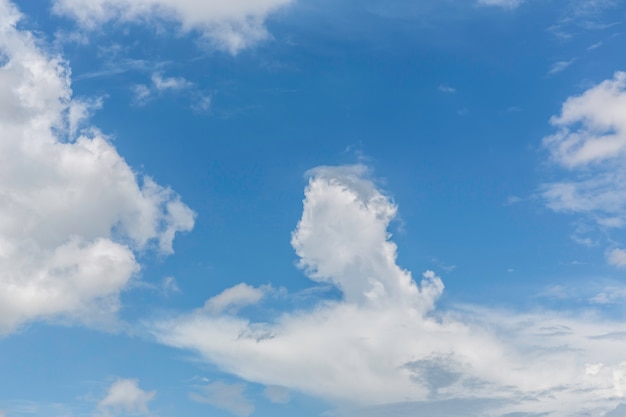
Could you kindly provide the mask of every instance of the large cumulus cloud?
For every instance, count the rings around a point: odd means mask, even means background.
[[[524,314],[467,306],[444,310],[437,308],[437,301],[443,290],[443,282],[431,271],[426,271],[418,284],[410,272],[396,265],[396,248],[387,229],[397,210],[396,205],[376,187],[363,166],[338,167],[322,167],[312,171],[305,195],[302,217],[292,236],[292,244],[300,259],[299,265],[312,280],[334,284],[344,294],[340,300],[326,300],[309,309],[286,312],[272,322],[256,322],[234,311],[225,313],[204,308],[152,324],[152,331],[161,343],[197,352],[205,360],[243,379],[272,386],[282,386],[325,399],[337,405],[339,415],[388,415],[398,409],[410,415],[442,407],[452,416],[480,415],[485,416],[546,414],[551,416],[602,415],[618,406],[626,392],[626,357],[621,346],[624,325],[588,316],[571,316],[548,311]]]
[[[36,319],[62,318],[87,322],[104,320],[119,308],[119,295],[140,267],[135,258],[135,251],[153,248],[165,254],[172,252],[172,243],[176,232],[192,229],[195,216],[173,191],[157,184],[151,178],[137,176],[103,134],[85,120],[90,103],[72,98],[69,66],[60,58],[48,53],[31,32],[16,29],[21,14],[9,1],[0,0],[0,313],[0,333],[9,332],[21,324]]]

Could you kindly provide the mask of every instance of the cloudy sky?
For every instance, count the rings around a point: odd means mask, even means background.
[[[332,0],[0,0],[0,417],[205,417],[314,417],[626,417],[626,71],[626,3],[612,0]]]

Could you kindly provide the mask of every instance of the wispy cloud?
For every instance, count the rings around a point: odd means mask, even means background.
[[[231,312],[236,312],[239,308],[256,304],[265,296],[266,292],[262,289],[256,288],[243,283],[227,289],[206,301],[204,309],[214,314],[218,314],[227,310]]]
[[[289,390],[283,387],[275,386],[269,386],[264,389],[264,393],[265,397],[269,399],[272,403],[281,404],[285,404],[290,403],[291,397]]]
[[[548,75],[554,75],[563,71],[569,67],[575,60],[574,59],[567,61],[560,61],[553,63],[548,71]]]
[[[456,90],[455,88],[445,84],[441,84],[438,86],[438,90],[443,93],[445,93],[452,94],[456,92]]]
[[[193,83],[189,82],[189,81],[182,77],[164,77],[162,73],[154,73],[151,77],[154,88],[159,91],[164,91],[171,90],[176,91],[185,89],[193,87]]]
[[[188,92],[196,85],[183,77],[169,77],[165,76],[160,71],[152,74],[150,84],[138,84],[133,86],[132,89],[134,96],[134,101],[136,105],[143,106],[153,99],[159,96],[167,93],[174,94],[178,94],[184,92]],[[197,109],[208,110],[210,103],[210,96],[202,96],[194,106],[199,106]]]
[[[548,29],[555,37],[563,41],[567,41],[583,33],[591,31],[600,31],[608,29],[620,23],[615,21],[615,15],[607,12],[615,8],[619,3],[613,0],[572,0],[563,8],[561,17],[552,25]]]
[[[478,4],[480,5],[487,6],[495,6],[509,9],[513,9],[517,7],[521,4],[522,4],[523,0],[478,0]]]
[[[229,384],[221,381],[216,381],[204,386],[198,387],[195,391],[190,393],[189,396],[193,401],[209,404],[221,409],[225,410],[237,416],[246,417],[252,414],[255,408],[251,401],[245,396],[246,385],[242,383]]]
[[[196,0],[182,2],[175,0],[149,0],[138,2],[134,0],[93,0],[86,2],[79,0],[54,0],[53,9],[56,13],[74,18],[84,29],[92,30],[109,21],[130,22],[141,24],[149,24],[157,20],[177,23],[184,32],[197,31],[215,48],[235,54],[242,50],[270,37],[263,23],[267,15],[291,3],[291,0],[260,0],[253,2],[242,0],[234,0],[229,2]]]

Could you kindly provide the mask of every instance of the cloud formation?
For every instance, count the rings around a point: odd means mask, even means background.
[[[56,13],[74,18],[83,28],[92,29],[105,22],[112,21],[147,23],[155,21],[176,22],[184,32],[199,31],[214,47],[235,54],[241,50],[269,37],[263,22],[269,14],[289,4],[292,0],[233,0],[229,1],[209,0],[94,0],[86,2],[81,0],[54,0],[54,9]]]
[[[21,14],[9,1],[0,0],[0,134],[0,271],[0,334],[10,332],[23,323],[38,319],[63,318],[90,323],[105,320],[119,308],[119,295],[140,267],[135,258],[135,251],[153,249],[165,254],[173,253],[172,244],[176,232],[190,230],[194,223],[194,214],[173,191],[156,183],[149,177],[138,177],[100,131],[86,123],[92,102],[72,99],[69,66],[58,57],[49,54],[40,47],[32,33],[16,29]]]
[[[557,133],[544,139],[544,143],[551,153],[552,158],[558,163],[568,168],[575,168],[587,166],[607,161],[619,157],[623,157],[626,150],[626,72],[616,72],[613,78],[602,82],[586,91],[581,95],[568,98],[564,103],[560,115],[552,117],[550,121],[553,126],[558,129]]]
[[[142,84],[138,84],[134,86],[133,90],[135,98],[135,103],[139,105],[143,105],[156,95],[168,92],[175,93],[190,89],[196,85],[183,77],[165,77],[162,73],[156,72],[151,75],[151,85]]]
[[[197,392],[190,393],[190,398],[195,401],[212,405],[218,408],[224,409],[237,416],[246,417],[253,413],[254,409],[254,405],[249,401],[245,394],[246,385],[242,383],[228,384],[221,381],[216,381],[205,386],[199,387]]]
[[[269,386],[264,389],[264,393],[265,397],[269,399],[271,403],[282,404],[286,404],[290,402],[291,396],[289,390],[283,387],[273,386]]]
[[[442,281],[431,271],[425,272],[419,286],[410,273],[396,264],[397,249],[387,229],[398,208],[369,178],[364,166],[315,168],[306,189],[302,216],[292,236],[292,244],[300,259],[299,265],[313,281],[334,284],[343,294],[343,299],[322,301],[311,309],[284,313],[272,322],[256,322],[234,313],[212,314],[203,309],[152,324],[152,331],[161,343],[196,352],[205,360],[228,372],[246,380],[271,386],[277,385],[324,399],[338,405],[337,415],[397,415],[409,415],[439,407],[449,410],[449,416],[467,416],[469,408],[482,416],[527,415],[567,416],[580,415],[603,415],[619,406],[626,393],[626,358],[620,340],[608,336],[626,331],[625,325],[588,316],[579,317],[547,311],[524,314],[463,306],[448,310],[438,310],[436,303],[443,290]]]
[[[226,310],[235,312],[240,308],[249,305],[257,304],[265,295],[265,290],[250,286],[244,283],[242,283],[227,289],[206,301],[204,308],[208,311],[215,314],[221,313]]]
[[[548,71],[548,75],[554,75],[564,71],[566,69],[574,62],[574,59],[567,61],[560,61],[556,62],[550,66],[550,68]]]
[[[478,4],[480,5],[487,6],[494,6],[511,9],[518,7],[523,1],[524,0],[478,0]]]
[[[101,416],[106,417],[113,417],[119,415],[146,415],[150,414],[148,405],[155,397],[157,391],[152,391],[148,392],[141,389],[138,384],[138,381],[133,379],[119,379],[110,386],[106,395],[98,404],[98,408]]]
[[[558,129],[556,133],[545,138],[543,144],[549,152],[552,161],[566,172],[565,179],[543,184],[540,191],[548,206],[555,211],[581,214],[606,230],[626,227],[626,221],[626,160],[626,72],[616,72],[613,78],[604,81],[590,88],[581,94],[567,99],[562,106],[561,114],[551,118],[551,124]],[[618,251],[607,256],[610,264],[620,266]]]

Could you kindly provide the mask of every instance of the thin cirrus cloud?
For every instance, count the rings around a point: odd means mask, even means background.
[[[278,386],[315,396],[337,405],[335,415],[409,415],[436,410],[447,410],[449,416],[488,415],[534,415],[569,416],[581,414],[602,415],[620,406],[626,394],[626,361],[621,340],[608,336],[626,331],[623,323],[556,312],[518,313],[467,306],[444,310],[436,304],[443,291],[443,282],[432,271],[425,272],[419,285],[413,279],[411,273],[396,264],[397,247],[390,239],[388,228],[397,211],[396,205],[375,186],[363,165],[315,168],[306,189],[302,216],[292,236],[292,245],[300,259],[299,265],[313,281],[333,284],[343,292],[343,299],[322,301],[312,309],[286,312],[272,322],[255,322],[235,312],[217,314],[201,309],[149,324],[151,331],[162,344],[196,352],[205,360],[245,380],[270,386]]]
[[[574,61],[574,59],[567,61],[560,61],[556,62],[550,66],[550,68],[548,71],[548,75],[554,75],[562,72],[566,70]]]
[[[144,22],[159,20],[174,22],[180,25],[183,31],[199,31],[214,47],[235,54],[247,47],[269,38],[269,34],[264,24],[266,17],[280,8],[290,4],[292,0],[235,0],[229,1],[207,0],[95,0],[87,2],[80,0],[55,0],[53,9],[56,13],[74,18],[84,28],[93,29],[99,24],[109,21]]]
[[[136,251],[150,249],[166,254],[173,253],[172,244],[177,232],[191,230],[194,224],[194,214],[171,189],[159,185],[149,177],[136,175],[101,132],[87,123],[90,103],[72,98],[68,67],[61,59],[48,53],[38,46],[33,34],[16,28],[21,16],[15,7],[5,0],[0,0],[0,53],[4,58],[0,74],[0,268],[4,272],[0,277],[0,334],[9,332],[32,320],[60,319],[88,323],[108,323],[119,307],[119,295],[129,284],[140,268],[135,256]]]
[[[229,384],[221,381],[217,381],[197,388],[197,390],[189,394],[190,399],[197,402],[209,404],[213,406],[227,411],[236,416],[242,417],[246,417],[250,415],[254,412],[254,406],[245,395],[246,385],[242,383]]]
[[[269,386],[264,389],[264,393],[265,397],[269,399],[272,403],[281,404],[285,404],[289,403],[291,399],[291,395],[288,389],[283,387],[273,386]]]
[[[494,6],[512,9],[515,8],[520,5],[523,1],[524,0],[478,0],[478,4],[480,5],[487,6]]]

